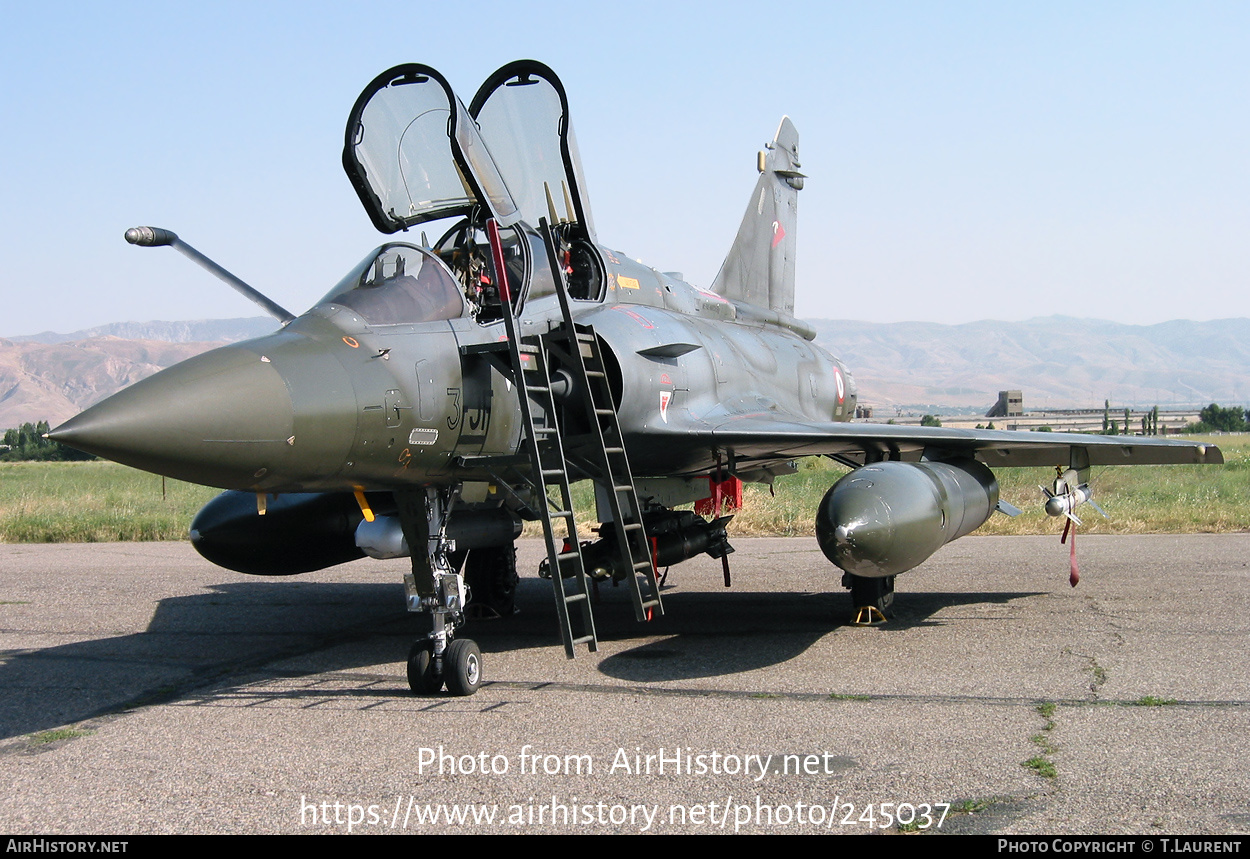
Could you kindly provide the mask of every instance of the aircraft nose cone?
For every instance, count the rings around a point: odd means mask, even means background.
[[[242,347],[225,347],[190,359],[141,381],[79,414],[50,432],[49,437],[82,450],[138,468],[197,483],[229,488],[256,486],[286,456],[295,430],[292,401],[281,375],[267,358]]]

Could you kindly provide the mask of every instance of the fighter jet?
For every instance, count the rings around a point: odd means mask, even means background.
[[[317,303],[296,318],[165,230],[134,227],[125,236],[134,245],[172,245],[225,279],[283,322],[277,333],[207,352],[131,386],[50,432],[55,440],[154,473],[226,489],[191,522],[191,541],[208,560],[233,570],[270,577],[302,573],[361,558],[412,558],[405,580],[408,610],[430,615],[431,633],[413,644],[406,672],[415,693],[473,694],[484,679],[480,649],[462,633],[470,616],[511,614],[517,576],[513,544],[525,519],[541,521],[564,649],[597,649],[591,589],[598,580],[625,583],[640,622],[664,611],[656,570],[702,554],[724,559],[731,551],[721,499],[743,481],[767,483],[794,470],[796,457],[824,455],[850,468],[814,512],[819,543],[866,621],[880,620],[891,604],[895,578],[999,512],[1019,512],[1000,501],[993,467],[1053,465],[1063,473],[1064,513],[1089,499],[1088,468],[1104,464],[1223,462],[1216,446],[1156,439],[852,424],[858,390],[849,369],[814,342],[815,331],[793,315],[797,198],[804,184],[796,127],[785,117],[757,159],[758,179],[725,262],[709,289],[633,260],[598,243],[563,85],[546,65],[525,59],[490,75],[466,108],[436,69],[404,64],[378,75],[362,92],[348,118],[342,164],[372,223],[384,234],[404,234],[370,253]],[[570,482],[594,482],[598,540],[584,541],[576,529]],[[708,517],[678,507],[701,500]],[[448,222],[431,242],[424,228]]]

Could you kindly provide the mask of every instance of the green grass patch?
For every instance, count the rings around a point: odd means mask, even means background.
[[[983,811],[1000,802],[1007,801],[1000,797],[987,798],[989,799],[964,800],[952,803],[947,815],[974,814]]]
[[[28,743],[35,746],[47,745],[55,742],[93,735],[94,731],[71,728],[61,728],[32,734],[27,737]]]
[[[1053,763],[1046,756],[1040,755],[1032,758],[1022,763],[1022,766],[1032,769],[1039,775],[1045,778],[1052,779],[1057,778],[1057,771]]]
[[[1080,534],[1213,533],[1245,531],[1250,520],[1250,434],[1194,438],[1218,444],[1225,458],[1225,465],[1094,467],[1090,481],[1095,500],[1108,512],[1109,522],[1086,505],[1078,513],[1084,524]],[[1024,511],[1018,518],[994,515],[976,534],[1057,534],[1063,529],[1059,520],[1045,516],[1038,485],[1049,485],[1054,478],[1054,469],[1015,469],[1003,468],[994,470],[1000,485],[1000,497]]]
[[[829,697],[831,700],[842,701],[847,701],[866,702],[872,700],[871,696],[867,695],[834,693],[830,693]]]
[[[186,539],[192,516],[221,490],[166,479],[163,498],[161,477],[113,463],[103,462],[53,463],[25,462],[21,463],[0,463],[0,543],[100,542]]]
[[[1178,703],[1177,699],[1171,698],[1164,698],[1153,696],[1144,696],[1132,702],[1132,706],[1153,707],[1159,707],[1173,705]]]
[[[992,797],[990,798],[961,800],[951,802],[946,813],[947,820],[960,815],[972,815],[986,810],[997,804],[1014,801],[1006,797]],[[907,824],[899,823],[896,827],[897,831],[901,833],[923,832],[920,819]]]

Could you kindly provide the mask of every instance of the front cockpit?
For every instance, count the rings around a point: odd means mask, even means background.
[[[502,298],[490,260],[490,248],[482,220],[471,217],[458,220],[430,249],[406,243],[389,243],[373,251],[317,304],[347,307],[370,326],[408,325],[469,317],[484,325],[502,319]],[[555,294],[554,278],[542,236],[523,223],[499,231],[509,289],[516,312],[523,305]],[[604,278],[598,255],[586,240],[565,238],[566,230],[556,229],[557,252],[572,299],[593,301],[601,297]]]
[[[445,264],[431,252],[408,244],[392,243],[383,246],[368,257],[337,285],[320,303],[341,305],[354,311],[367,323],[373,326],[422,323],[457,318],[465,315],[466,303],[462,288]]]

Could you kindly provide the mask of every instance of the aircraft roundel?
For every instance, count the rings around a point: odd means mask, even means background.
[[[835,366],[833,369],[837,392],[837,401],[840,405],[844,402],[845,394],[845,384],[840,370]]]
[[[773,231],[773,237],[771,247],[775,248],[784,238],[786,234],[784,229],[779,221],[774,220],[772,225]]]

